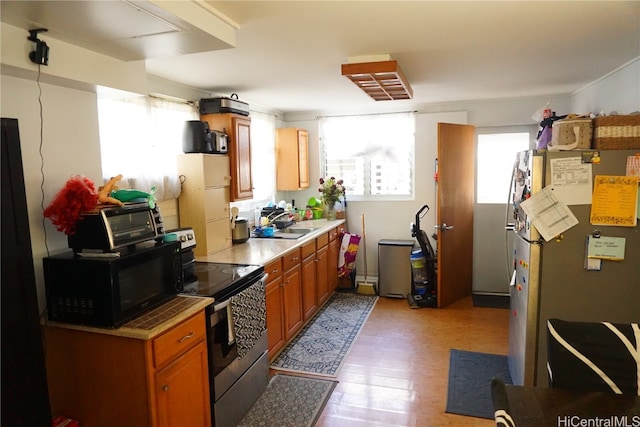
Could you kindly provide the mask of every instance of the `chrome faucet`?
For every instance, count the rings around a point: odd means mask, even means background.
[[[270,218],[270,215],[274,214],[273,213],[268,216],[267,215],[268,222],[264,227],[268,227],[272,225],[277,219],[285,215],[289,215],[289,212],[286,211],[279,214],[272,218]]]

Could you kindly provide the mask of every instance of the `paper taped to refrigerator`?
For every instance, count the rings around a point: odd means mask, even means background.
[[[591,225],[607,225],[612,226],[635,227],[637,224],[638,196],[638,177],[634,176],[616,176],[596,175],[594,181],[594,186],[590,218]]]
[[[592,190],[592,165],[583,163],[581,157],[571,157],[550,159],[551,171],[551,184],[554,190],[554,194],[567,205],[586,205],[591,204]]]
[[[545,241],[549,241],[577,224],[578,220],[565,203],[558,199],[552,187],[548,186],[532,196],[532,197],[521,203],[521,206]]]
[[[587,257],[591,259],[601,259],[619,261],[624,260],[626,239],[622,237],[615,237],[599,236],[601,237],[588,236],[587,253]]]

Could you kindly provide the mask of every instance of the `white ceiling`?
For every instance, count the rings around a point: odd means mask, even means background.
[[[240,26],[236,32],[236,47],[146,60],[148,73],[220,95],[238,94],[243,101],[284,112],[382,111],[412,109],[429,104],[462,101],[570,94],[640,56],[640,1],[299,1],[206,1]],[[373,101],[341,74],[341,66],[350,56],[389,54],[398,61],[414,92],[414,99],[407,101]]]

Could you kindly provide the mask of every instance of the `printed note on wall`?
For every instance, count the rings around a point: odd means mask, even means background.
[[[594,181],[594,188],[593,192],[590,219],[591,224],[596,225],[602,225],[634,227],[637,223],[638,195],[638,177],[632,176],[614,176],[596,175]]]

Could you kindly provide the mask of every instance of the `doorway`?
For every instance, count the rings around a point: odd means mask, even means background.
[[[495,128],[476,128],[476,196],[474,208],[473,294],[509,296],[509,282],[513,267],[510,263],[512,250],[505,227],[507,222],[510,179],[516,152],[526,150],[535,146],[536,126],[514,126]]]

